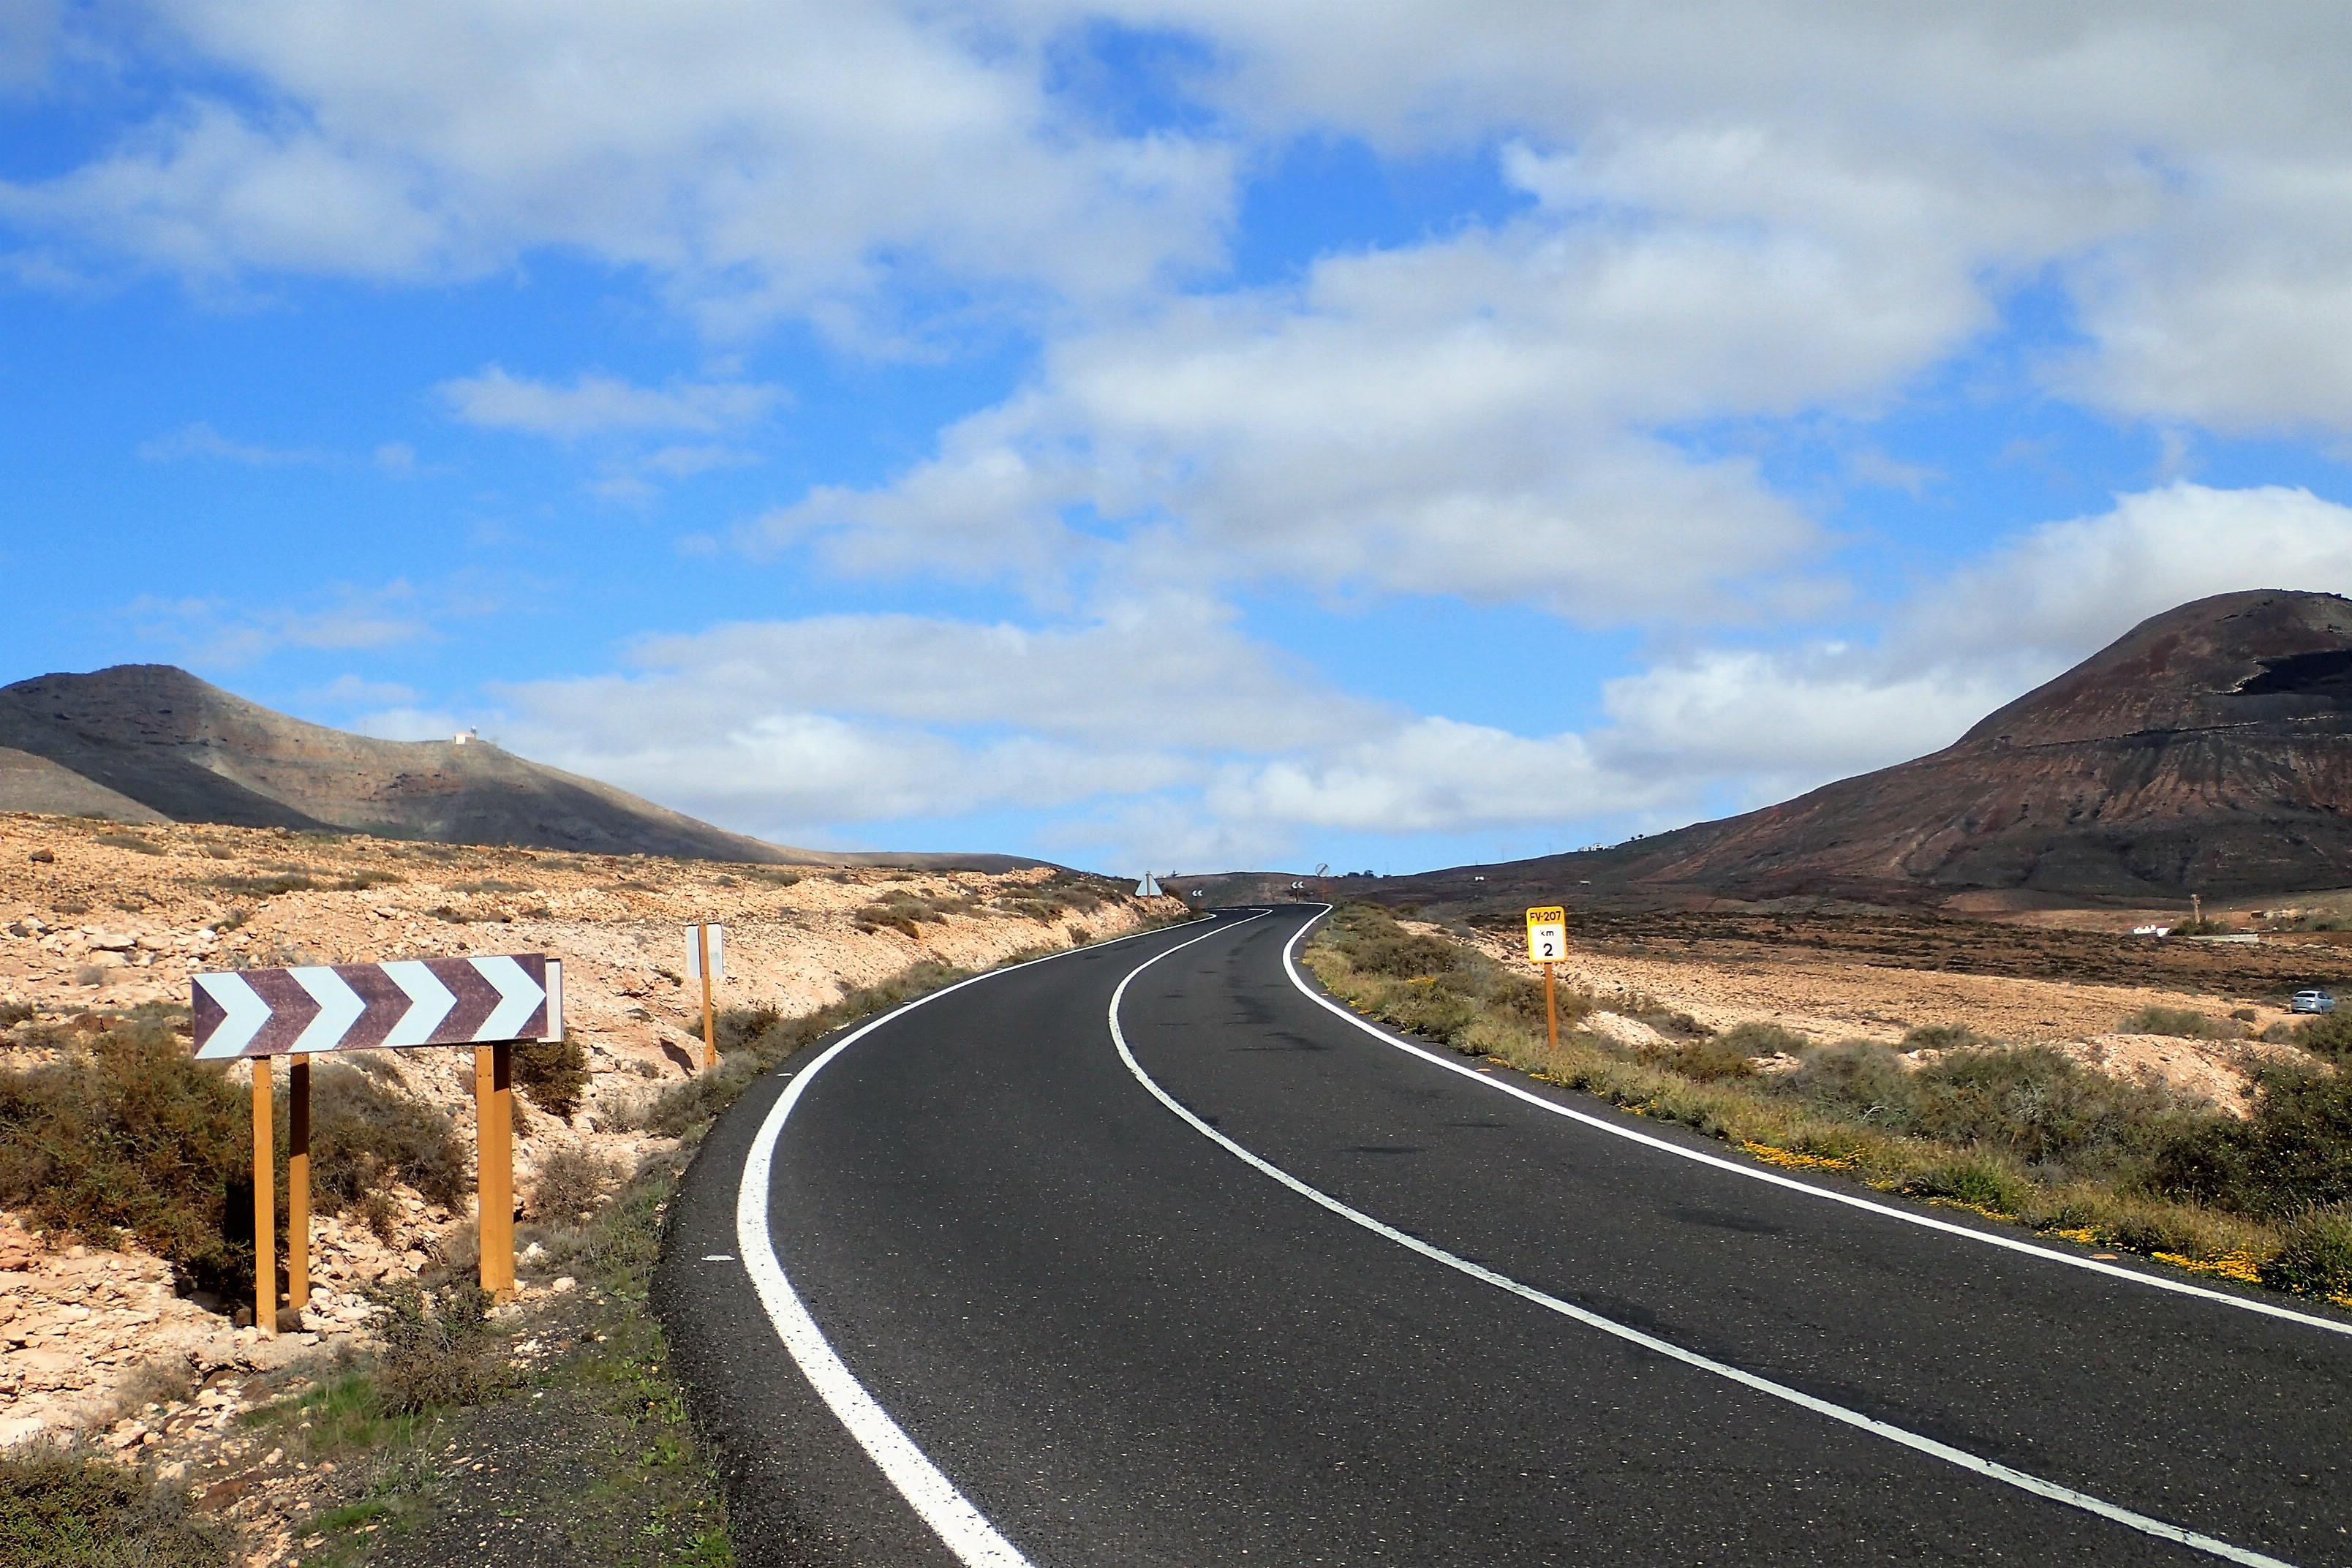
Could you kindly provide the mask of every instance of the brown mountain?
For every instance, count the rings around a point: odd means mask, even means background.
[[[814,865],[881,864],[1001,869],[1037,864],[1004,856],[835,854],[781,847],[721,829],[594,781],[538,764],[482,741],[404,742],[364,738],[287,717],[167,666],[120,666],[89,674],[53,674],[0,688],[0,810],[97,815],[127,821],[184,821],[347,831],[456,843],[509,845],[611,854],[635,852],[732,861]]]
[[[2001,889],[2093,900],[2272,893],[2352,885],[2352,600],[2328,595],[2266,590],[2200,599],[2149,619],[2074,668],[1989,716],[1949,748],[1912,762],[1833,784],[1779,805],[1594,853],[1434,873],[1390,884],[1450,896],[1497,895],[1521,885],[1664,891],[1673,888],[1755,898],[1802,895],[1934,897],[1969,889]]]

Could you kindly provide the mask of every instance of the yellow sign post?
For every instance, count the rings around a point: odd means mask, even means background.
[[[1557,906],[1529,908],[1527,911],[1528,952],[1530,960],[1541,967],[1544,979],[1549,1042],[1555,1051],[1558,1047],[1558,1036],[1554,966],[1567,957],[1566,915],[1564,908]]]

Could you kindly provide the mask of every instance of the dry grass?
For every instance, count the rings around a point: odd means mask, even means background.
[[[1790,1041],[1729,1030],[1696,1053],[1688,1041],[1642,1053],[1585,1033],[1566,1034],[1556,1049],[1512,996],[1507,973],[1468,946],[1400,931],[1383,911],[1355,905],[1343,910],[1307,950],[1307,962],[1328,989],[1359,1011],[1622,1107],[1728,1142],[1771,1164],[1842,1173],[1879,1189],[1951,1203],[2072,1239],[2147,1253],[2203,1271],[2250,1280],[2263,1259],[2281,1255],[2282,1237],[2257,1211],[2247,1172],[2276,1168],[2282,1142],[2305,1152],[2293,1180],[2304,1193],[2337,1196],[2333,1151],[2345,1154],[2343,1197],[2352,1197],[2352,1114],[2339,1145],[2326,1110],[2306,1106],[2291,1136],[2277,1118],[2238,1123],[2158,1091],[2090,1073],[2053,1050],[1993,1047],[1957,1050],[1925,1069],[1907,1069],[1890,1048],[1867,1043],[1804,1049],[1800,1070],[1763,1079],[1717,1059],[1750,1048],[1785,1050]],[[2202,1191],[2167,1177],[2166,1159],[2219,1142],[2236,1162],[2217,1161]]]

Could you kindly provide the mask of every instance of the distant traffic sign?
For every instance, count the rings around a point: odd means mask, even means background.
[[[1539,963],[1560,963],[1567,955],[1566,919],[1564,909],[1558,906],[1529,908],[1527,911],[1528,950],[1530,960]]]
[[[560,966],[541,953],[227,972],[193,975],[193,1018],[197,1058],[219,1059],[352,1049],[557,1039],[562,1036]]]

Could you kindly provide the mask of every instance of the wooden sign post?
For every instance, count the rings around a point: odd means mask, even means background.
[[[289,1305],[298,1313],[307,1309],[309,1293],[308,1240],[310,1226],[310,1064],[307,1054],[289,1058],[289,1194],[288,1215],[289,1258]]]
[[[1566,921],[1564,907],[1550,906],[1528,909],[1527,913],[1528,947],[1529,959],[1540,966],[1544,978],[1549,1044],[1555,1051],[1559,1045],[1554,967],[1567,957]]]
[[[688,978],[700,978],[705,1052],[703,1065],[707,1068],[716,1066],[718,1058],[715,1039],[714,980],[724,972],[724,927],[715,922],[696,924],[690,931],[688,946]]]
[[[501,1300],[510,1296],[514,1289],[511,1069],[511,1044],[503,1042],[475,1046],[475,1089],[478,1125],[478,1238],[481,1288]]]
[[[253,1195],[256,1258],[256,1300],[255,1322],[266,1333],[275,1333],[276,1293],[276,1246],[274,1200],[274,1110],[269,1061],[266,1057],[256,1058],[252,1068],[252,1120],[255,1152]]]
[[[447,1045],[475,1046],[480,1277],[483,1289],[502,1299],[514,1290],[511,1055],[517,1040],[557,1040],[562,1037],[562,963],[541,953],[203,973],[193,976],[192,1013],[198,1060],[251,1059],[255,1163],[256,1321],[265,1334],[277,1331],[272,1056],[289,1056],[289,1296],[296,1311],[307,1307],[310,1202],[310,1055],[324,1051]]]

